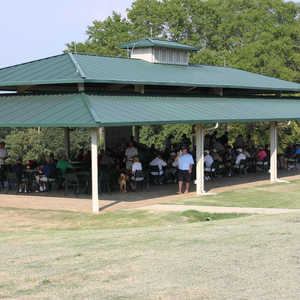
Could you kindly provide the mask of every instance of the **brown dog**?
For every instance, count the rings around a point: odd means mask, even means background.
[[[127,185],[128,175],[127,175],[123,173],[121,173],[119,177],[118,182],[120,186],[120,192],[127,192]]]

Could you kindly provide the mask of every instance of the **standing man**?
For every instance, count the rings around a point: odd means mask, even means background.
[[[182,149],[182,154],[179,156],[178,161],[178,170],[179,168],[178,175],[178,186],[179,188],[177,193],[180,194],[182,193],[182,186],[184,181],[185,183],[185,189],[184,193],[188,193],[191,179],[192,170],[194,163],[193,156],[189,153],[186,145],[183,145],[181,149]]]

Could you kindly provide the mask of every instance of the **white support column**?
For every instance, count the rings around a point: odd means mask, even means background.
[[[200,195],[205,193],[204,186],[204,131],[201,125],[202,124],[197,124],[196,127],[196,185],[197,195]]]
[[[99,209],[98,188],[98,128],[93,128],[91,131],[91,158],[92,170],[91,168],[92,174],[92,203],[93,213],[99,213]]]
[[[270,132],[270,178],[271,182],[273,182],[278,181],[277,174],[277,152],[278,144],[277,129],[277,125],[276,123],[272,123],[271,125]]]

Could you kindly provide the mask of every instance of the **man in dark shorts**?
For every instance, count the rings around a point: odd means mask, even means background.
[[[181,149],[182,149],[182,154],[179,156],[178,161],[178,188],[179,188],[177,193],[179,194],[182,193],[182,187],[184,181],[185,183],[185,189],[184,193],[188,193],[191,179],[192,170],[194,163],[193,156],[189,153],[186,145],[183,145]]]

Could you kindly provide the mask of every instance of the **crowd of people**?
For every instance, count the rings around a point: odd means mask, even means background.
[[[25,163],[21,157],[17,159],[15,164],[5,164],[6,159],[8,158],[8,154],[5,148],[5,143],[1,141],[0,146],[0,190],[9,183],[9,174],[14,174],[13,180],[13,184],[17,184],[17,190],[19,193],[23,192],[25,193],[34,191],[39,192],[43,192],[48,191],[51,183],[55,180],[57,180],[60,187],[63,187],[64,181],[64,177],[67,169],[71,168],[71,164],[64,155],[59,155],[57,159],[55,159],[53,153],[43,159],[39,162],[34,160],[30,160]]]
[[[117,183],[120,174],[125,174],[128,181],[128,189],[135,191],[138,182],[148,180],[157,185],[173,182],[178,183],[178,193],[189,192],[190,183],[195,177],[194,161],[195,157],[195,149],[191,140],[184,134],[179,142],[174,143],[174,136],[170,135],[166,138],[163,149],[156,149],[154,145],[148,147],[131,139],[129,143],[124,142],[113,149],[100,150],[98,157],[100,183],[105,180],[112,186]],[[218,137],[216,131],[210,134],[206,134],[204,140],[204,165],[205,181],[217,176],[231,176],[242,171],[245,173],[259,169],[268,170],[270,155],[268,146],[256,146],[250,135],[245,138],[241,135],[237,136],[231,145],[229,142],[228,131]],[[63,154],[55,158],[53,153],[40,162],[30,161],[24,164],[21,157],[17,160],[12,169],[16,175],[18,187],[18,191],[26,192],[32,189],[23,183],[27,173],[33,174],[37,191],[41,192],[46,191],[52,178],[60,178],[60,186],[64,186],[64,178],[68,169],[72,169],[72,165]],[[288,144],[283,153],[278,155],[279,168],[291,168],[297,165],[289,163],[300,158],[300,145]],[[90,169],[91,153],[82,149],[72,158],[87,169]],[[8,157],[4,142],[0,142],[0,183],[4,181],[4,170],[5,162]]]

